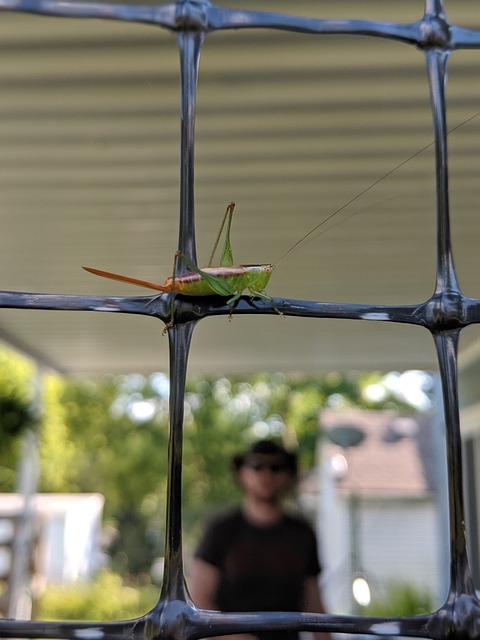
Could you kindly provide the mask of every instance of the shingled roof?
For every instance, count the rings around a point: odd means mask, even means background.
[[[326,410],[321,413],[321,424],[327,435],[330,430],[340,427],[355,427],[363,432],[364,438],[358,445],[350,447],[341,447],[331,442],[326,437],[324,453],[329,460],[336,478],[337,487],[341,493],[373,498],[388,497],[422,498],[429,497],[434,490],[434,477],[431,423],[422,416],[399,417],[395,412],[357,411],[341,412]]]

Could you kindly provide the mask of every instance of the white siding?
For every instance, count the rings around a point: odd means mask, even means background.
[[[402,582],[430,590],[435,602],[441,603],[447,586],[441,584],[440,562],[448,564],[448,558],[440,559],[439,532],[439,522],[434,500],[411,500],[394,497],[382,500],[361,500],[357,512],[357,548],[356,567],[352,567],[352,511],[349,499],[338,495],[335,489],[335,483],[325,466],[321,481],[322,488],[317,523],[323,568],[322,586],[326,607],[333,612],[352,612],[351,584],[355,570],[364,572],[372,592],[372,600],[381,597],[391,582]]]
[[[360,509],[360,547],[362,568],[369,582],[372,593],[372,599],[383,594],[385,588],[392,580],[411,584],[430,591],[435,599],[440,598],[444,590],[440,584],[439,565],[438,523],[435,508],[432,502],[395,500],[390,502],[363,503]]]

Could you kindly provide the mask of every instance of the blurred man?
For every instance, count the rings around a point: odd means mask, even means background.
[[[214,518],[208,526],[196,551],[192,566],[190,590],[193,601],[200,608],[232,612],[261,611],[295,611],[324,612],[318,581],[321,568],[318,559],[316,537],[310,526],[300,517],[287,514],[283,506],[283,498],[293,487],[297,474],[297,456],[271,440],[261,440],[252,445],[246,453],[236,456],[233,461],[236,478],[244,493],[241,506]],[[243,636],[244,640],[256,638],[264,640],[280,636],[282,640],[297,640],[298,633],[270,632]],[[323,640],[328,640],[328,634],[315,634]]]

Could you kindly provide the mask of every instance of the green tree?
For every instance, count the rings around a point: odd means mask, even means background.
[[[35,393],[32,381],[35,373],[35,369],[32,363],[17,354],[3,348],[0,351],[0,487],[0,491],[6,492],[14,490],[16,485],[16,474],[22,449],[22,436],[27,428],[34,428],[36,424],[33,402]]]
[[[163,539],[164,530],[163,513],[166,480],[168,435],[166,417],[162,411],[154,411],[151,419],[139,421],[132,410],[149,396],[157,402],[162,402],[148,387],[148,381],[141,377],[142,395],[138,393],[138,377],[116,377],[109,376],[96,380],[83,379],[65,380],[55,377],[47,382],[48,400],[42,440],[41,490],[46,491],[83,492],[101,492],[105,497],[105,520],[119,530],[113,546],[115,566],[125,572],[139,573],[148,569]]]

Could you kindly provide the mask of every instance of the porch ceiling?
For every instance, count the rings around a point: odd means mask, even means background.
[[[57,19],[2,12],[0,23],[0,284],[1,290],[102,295],[144,295],[146,291],[93,277],[80,269],[85,264],[159,282],[170,273],[177,240],[179,185],[179,83],[177,42],[172,34],[153,27],[87,20]],[[196,162],[196,220],[200,261],[205,263],[227,202],[238,202],[233,234],[234,259],[241,263],[274,262],[302,235],[383,175],[433,139],[423,53],[403,44],[363,37],[320,37],[262,31],[210,34],[202,52],[198,98]],[[281,261],[268,288],[270,295],[324,301],[405,304],[427,300],[434,288],[435,242],[433,156],[431,147],[339,213],[316,238]],[[240,373],[258,370],[317,370],[435,368],[434,346],[427,332],[418,328],[362,322],[243,316],[229,322],[223,317],[202,321],[195,332],[190,371],[210,373]],[[150,318],[115,314],[1,310],[0,337],[51,365],[68,372],[115,372],[167,370],[168,358],[162,323]],[[455,257],[464,293],[479,298],[478,204],[480,197],[479,162],[480,116],[450,135],[451,202]],[[371,18],[408,22],[421,18],[423,1],[383,2],[298,0],[294,3],[262,0],[262,10],[287,11],[306,16]],[[455,52],[449,66],[448,121],[451,128],[480,111],[480,51]],[[480,10],[475,0],[446,4],[450,20],[472,28],[480,27]],[[473,348],[479,332],[468,329],[461,349]],[[259,3],[238,1],[237,5],[252,9]]]

